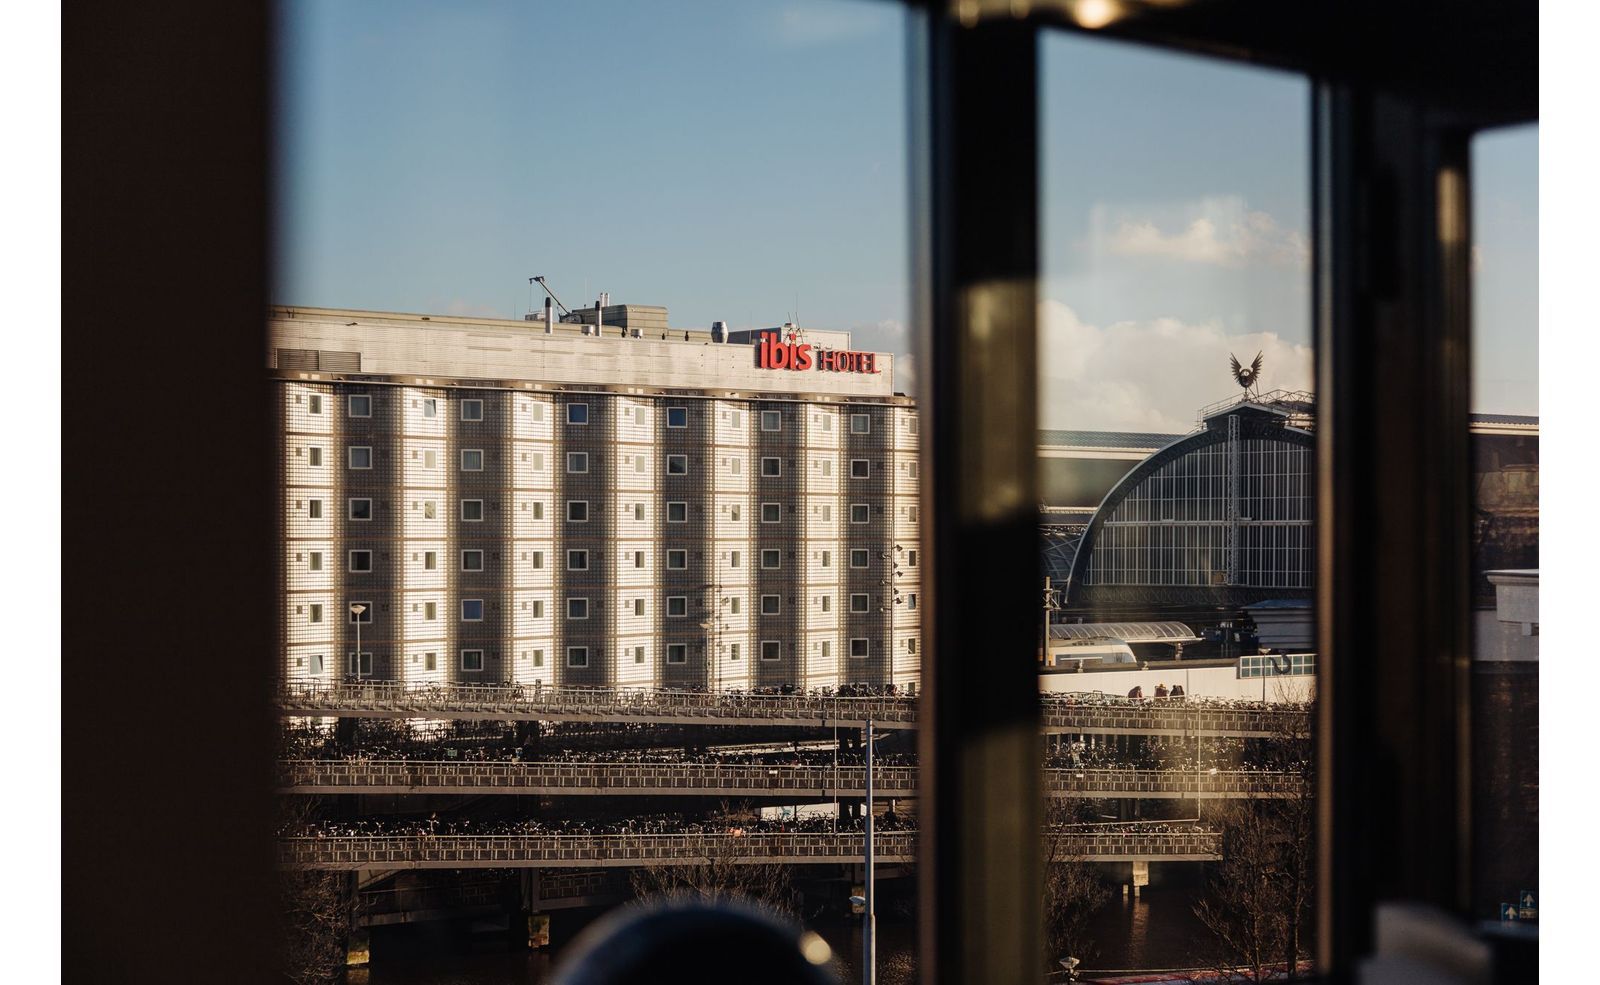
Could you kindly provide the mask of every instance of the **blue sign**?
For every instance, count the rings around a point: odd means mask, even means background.
[[[1503,902],[1500,906],[1500,918],[1503,922],[1516,921],[1518,918],[1518,908],[1513,904]]]

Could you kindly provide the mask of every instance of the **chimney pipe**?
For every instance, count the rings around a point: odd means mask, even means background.
[[[548,335],[553,334],[553,326],[554,320],[552,299],[549,297],[545,297],[543,313],[544,327],[544,334]]]
[[[598,336],[603,334],[603,294],[595,301],[595,325],[594,334]]]

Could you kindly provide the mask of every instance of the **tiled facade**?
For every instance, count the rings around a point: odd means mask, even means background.
[[[611,385],[544,379],[470,380],[408,377],[393,361],[385,374],[273,366],[282,426],[284,537],[283,672],[290,678],[340,679],[354,675],[411,682],[512,682],[564,685],[705,687],[917,683],[921,665],[916,408],[877,378],[860,381],[878,391],[855,397],[835,392],[848,378],[831,377],[827,394],[805,394],[803,374],[752,376],[774,389],[729,392],[725,373],[694,388],[653,386],[617,371]],[[488,326],[530,348],[573,341],[512,322]],[[705,361],[704,343],[658,344],[669,360]],[[365,355],[341,312],[339,352]],[[602,359],[616,339],[581,339]],[[364,604],[358,657],[352,604]],[[722,361],[751,347],[723,345]],[[670,365],[673,382],[682,384],[689,370]],[[301,320],[296,342],[315,334]]]

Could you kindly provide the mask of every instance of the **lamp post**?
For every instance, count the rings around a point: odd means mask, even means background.
[[[873,724],[870,718],[866,721],[865,776],[866,807],[865,814],[865,849],[863,952],[863,985],[875,985],[875,909],[874,840],[875,832],[873,808],[874,797],[873,780]]]
[[[349,607],[350,612],[354,618],[356,634],[355,661],[355,677],[360,678],[361,654],[361,644],[360,640],[362,616],[367,611],[367,606],[360,603],[351,603]]]

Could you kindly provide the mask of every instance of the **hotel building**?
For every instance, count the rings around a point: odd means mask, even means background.
[[[665,308],[599,304],[557,320],[549,309],[524,321],[288,307],[270,311],[270,369],[281,434],[281,652],[286,679],[337,680],[354,677],[411,682],[722,688],[892,683],[915,688],[920,668],[917,415],[912,400],[893,391],[892,354],[854,352],[848,333],[783,329],[738,333],[668,329]]]

